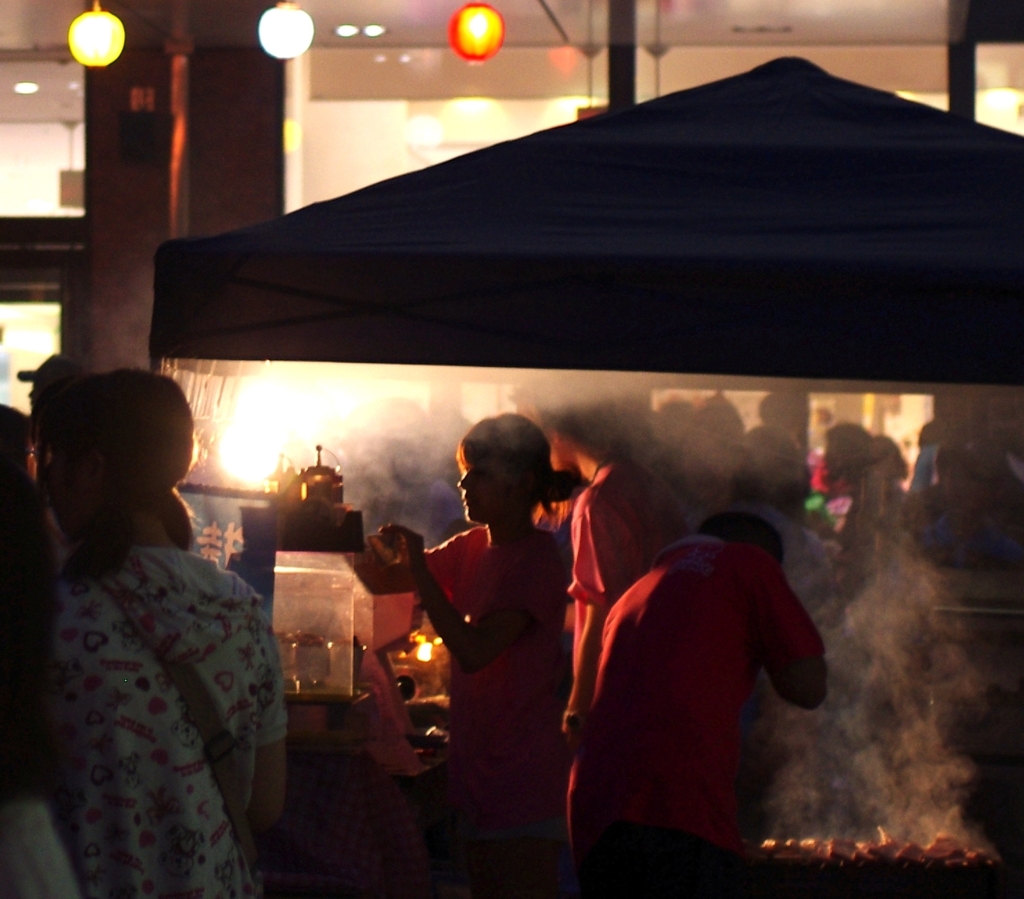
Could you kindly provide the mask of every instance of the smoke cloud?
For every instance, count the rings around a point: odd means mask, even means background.
[[[885,561],[870,584],[843,609],[825,608],[818,615],[829,662],[829,697],[819,710],[809,714],[770,700],[751,737],[753,746],[770,740],[778,753],[768,764],[778,766],[764,800],[764,837],[877,839],[880,826],[894,839],[926,845],[942,832],[975,849],[989,846],[978,828],[966,820],[962,811],[976,771],[971,760],[950,747],[949,734],[963,708],[980,709],[985,684],[971,667],[960,643],[948,629],[935,627],[933,607],[943,604],[939,579],[933,567],[901,551]]]

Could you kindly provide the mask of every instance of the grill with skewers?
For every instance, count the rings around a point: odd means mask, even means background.
[[[860,897],[897,896],[913,899],[998,899],[1003,895],[1004,867],[998,858],[981,850],[967,848],[948,836],[939,836],[928,846],[895,841],[882,831],[878,842],[860,842],[847,839],[766,840],[759,845],[748,845],[749,875],[749,896],[753,899],[852,899]]]

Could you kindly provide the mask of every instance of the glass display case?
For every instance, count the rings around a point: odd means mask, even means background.
[[[286,689],[290,692],[314,692],[344,697],[354,695],[356,648],[373,644],[373,598],[354,572],[354,554],[321,552],[278,552],[276,557],[273,626],[277,637]]]

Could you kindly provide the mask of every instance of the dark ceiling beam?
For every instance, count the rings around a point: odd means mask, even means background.
[[[608,110],[624,109],[636,104],[636,0],[609,0],[608,21]]]
[[[972,43],[1001,43],[1024,42],[1024,4],[1018,0],[970,0],[970,8],[968,14],[965,41]]]

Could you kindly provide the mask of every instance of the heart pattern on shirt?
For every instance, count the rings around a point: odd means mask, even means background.
[[[94,653],[109,643],[109,637],[104,633],[97,631],[87,631],[83,637],[83,647],[89,652]]]
[[[90,775],[90,780],[94,785],[99,786],[113,780],[114,774],[110,768],[104,765],[93,765]]]

